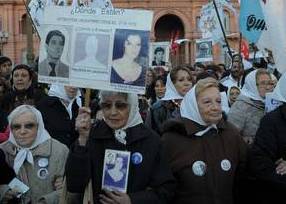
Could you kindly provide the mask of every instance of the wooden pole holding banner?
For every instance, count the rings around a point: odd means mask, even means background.
[[[88,107],[89,107],[90,101],[91,89],[86,89],[85,96],[85,105],[83,106]]]
[[[233,58],[231,50],[228,42],[226,36],[225,31],[223,27],[223,26],[218,10],[216,2],[215,1],[217,0],[213,0],[213,4],[217,15],[217,17],[219,21],[220,26],[223,34],[226,45],[228,50],[228,54],[230,55],[231,59]]]

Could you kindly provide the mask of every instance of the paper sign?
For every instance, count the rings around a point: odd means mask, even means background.
[[[39,82],[48,83],[56,83],[78,87],[98,89],[143,94],[145,91],[145,75],[149,62],[149,39],[153,14],[151,11],[123,9],[99,9],[79,7],[57,7],[46,7],[44,15],[44,21],[43,28],[44,36],[41,40],[39,66]]]
[[[110,191],[115,190],[126,193],[127,189],[128,177],[129,170],[130,156],[130,152],[124,151],[120,151],[108,149],[105,150],[104,164],[102,182],[102,188],[110,190]]]

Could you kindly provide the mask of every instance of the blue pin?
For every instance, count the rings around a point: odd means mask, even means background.
[[[137,165],[141,163],[142,163],[143,159],[143,157],[141,153],[137,152],[133,153],[131,158],[133,163],[133,164]]]

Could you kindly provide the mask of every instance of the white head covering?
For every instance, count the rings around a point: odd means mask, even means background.
[[[22,147],[17,143],[13,134],[11,130],[10,133],[8,141],[9,141],[16,146],[19,151],[18,152],[15,158],[14,163],[14,169],[17,175],[25,160],[26,160],[33,165],[34,162],[32,153],[30,150],[34,149],[34,148],[43,143],[51,138],[49,134],[44,127],[44,125],[41,113],[35,108],[33,106],[27,105],[21,105],[16,108],[12,111],[8,117],[10,130],[13,122],[15,118],[16,118],[20,115],[27,112],[32,113],[35,117],[35,121],[38,125],[37,130],[37,135],[35,140],[33,144],[29,147]]]
[[[273,92],[272,97],[273,99],[286,103],[286,73],[284,73],[279,80]]]
[[[65,89],[63,85],[56,84],[52,84],[48,93],[49,96],[54,96],[59,98],[63,100],[68,103],[68,106],[64,105],[70,117],[71,120],[72,118],[72,106],[74,101],[76,101],[77,105],[80,107],[82,107],[82,101],[80,97],[81,97],[81,94],[79,89],[77,90],[77,94],[74,98],[70,98],[66,93]]]
[[[125,126],[120,129],[115,130],[114,136],[120,143],[125,144],[126,144],[126,132],[125,130],[131,127],[133,127],[141,123],[143,123],[143,121],[139,112],[139,109],[138,96],[135,94],[128,93],[127,100],[127,101],[129,105],[129,113],[128,120]],[[102,98],[102,95],[101,96]]]
[[[196,88],[196,84],[185,96],[181,103],[180,110],[181,116],[185,118],[189,119],[203,126],[207,126],[207,125],[203,119],[202,119],[198,106],[195,92]],[[218,129],[217,128],[215,124],[212,124],[205,129],[205,130],[195,133],[196,136],[201,136],[205,133],[212,128]]]
[[[245,79],[245,83],[241,91],[241,94],[254,100],[256,100],[264,102],[264,100],[260,95],[258,91],[257,83],[256,80],[256,76],[257,70],[254,70],[247,75]]]
[[[182,97],[177,91],[171,79],[170,74],[170,72],[167,77],[166,88],[166,92],[164,96],[161,100],[166,100],[164,101],[168,100],[183,99],[183,95]]]

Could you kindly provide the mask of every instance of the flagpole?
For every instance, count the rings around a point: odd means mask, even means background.
[[[232,53],[228,42],[226,36],[225,31],[222,24],[221,19],[219,15],[219,14],[216,2],[214,1],[216,0],[213,0],[214,7],[217,15],[217,17],[219,21],[220,26],[223,34],[226,45],[227,46],[228,52],[232,60],[233,56],[232,58]]]

